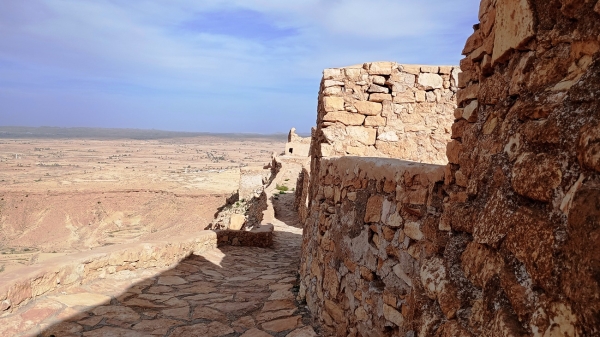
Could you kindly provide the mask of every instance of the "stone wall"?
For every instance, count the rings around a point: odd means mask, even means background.
[[[454,140],[448,147],[448,199],[444,207],[443,223],[455,233],[470,237],[461,256],[462,269],[477,289],[470,301],[462,306],[458,321],[475,334],[555,336],[596,336],[600,334],[600,86],[600,5],[599,1],[569,0],[483,0],[479,12],[480,22],[464,48],[459,83],[457,119],[452,127]]]
[[[290,156],[301,157],[305,158],[309,157],[311,138],[309,137],[301,137],[296,134],[296,129],[292,128],[288,135],[288,140],[285,146],[284,156]]]
[[[400,158],[414,161],[444,164],[447,163],[445,151],[446,145],[450,140],[450,129],[456,104],[456,93],[459,67],[445,66],[403,65],[391,62],[374,62],[350,67],[327,69],[323,72],[318,102],[317,128],[313,137],[311,155],[316,158],[347,155]]]
[[[301,277],[300,297],[305,298],[311,312],[322,319],[326,327],[339,336],[403,336],[419,326],[428,293],[419,281],[420,269],[426,259],[434,254],[436,249],[448,241],[447,233],[438,230],[443,197],[444,166],[423,164],[394,159],[343,157],[321,160],[320,174],[316,179],[318,183],[303,234],[303,252],[300,271]],[[448,310],[457,310],[448,303]],[[422,332],[419,336],[431,336]]]
[[[479,12],[480,23],[466,43],[461,68],[451,143],[447,146],[448,161],[441,179],[439,166],[433,179],[423,179],[432,168],[426,165],[409,168],[402,161],[348,157],[328,160],[313,156],[309,213],[305,225],[301,271],[301,292],[312,312],[340,336],[596,336],[600,335],[600,114],[600,1],[570,0],[483,0]],[[342,104],[334,100],[319,106],[319,117],[325,105]],[[318,148],[332,149],[328,143]]]

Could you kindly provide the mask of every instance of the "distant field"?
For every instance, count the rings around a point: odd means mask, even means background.
[[[209,224],[218,208],[224,204],[225,198],[238,189],[240,166],[263,166],[271,161],[272,152],[283,152],[286,136],[276,135],[200,134],[174,133],[150,130],[104,129],[14,128],[0,127],[0,271],[7,272],[22,265],[35,264],[51,256],[89,249],[95,247],[187,234],[192,235]]]
[[[146,140],[176,138],[205,137],[213,137],[229,139],[271,139],[275,141],[285,141],[288,135],[283,133],[275,134],[230,133],[185,132],[136,129],[98,128],[86,128],[80,127],[70,128],[48,127],[29,127],[7,126],[0,126],[0,138],[5,139],[40,138],[57,138],[88,139],[127,139]]]

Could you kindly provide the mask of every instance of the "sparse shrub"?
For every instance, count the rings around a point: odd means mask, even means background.
[[[281,192],[283,192],[288,191],[288,187],[284,185],[282,185],[276,184],[276,189],[280,191]]]
[[[279,191],[279,194],[284,194],[287,192],[283,191]]]

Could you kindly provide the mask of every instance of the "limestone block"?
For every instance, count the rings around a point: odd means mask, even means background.
[[[391,94],[377,93],[373,93],[369,95],[369,101],[376,102],[382,102],[386,100],[392,101],[392,96]]]
[[[342,81],[330,80],[325,80],[323,83],[323,85],[325,88],[335,86],[343,86],[346,84]]]
[[[462,114],[462,118],[472,123],[477,121],[477,113],[476,113],[478,106],[478,102],[477,100],[472,100],[467,106],[466,105]]]
[[[496,6],[495,29],[495,35],[492,59],[493,64],[499,61],[503,61],[510,50],[520,48],[534,36],[534,17],[528,0],[507,0],[497,2]]]
[[[383,204],[383,197],[379,195],[375,195],[370,197],[367,202],[365,215],[364,220],[367,223],[378,223],[381,219],[381,215]]]
[[[420,73],[421,66],[417,65],[403,65],[402,67],[402,71],[407,73],[415,75],[419,75]]]
[[[325,111],[328,112],[339,111],[343,111],[344,109],[344,98],[342,97],[328,96],[323,98],[323,106]]]
[[[423,73],[432,73],[437,74],[439,71],[439,67],[437,66],[421,66],[420,71]]]
[[[345,125],[362,125],[365,120],[365,116],[360,114],[347,112],[343,111],[335,111],[327,113],[323,118],[323,121],[330,122],[339,122]]]
[[[418,84],[424,88],[426,90],[430,90],[435,89],[442,88],[443,84],[443,80],[441,76],[437,74],[429,73],[423,73],[418,76]]]
[[[398,326],[402,327],[404,322],[404,319],[401,313],[399,312],[394,308],[386,304],[383,304],[383,309],[384,317],[389,321],[393,323]]]
[[[483,38],[481,34],[480,30],[476,30],[467,40],[465,44],[465,47],[463,48],[462,55],[468,55],[482,46],[483,46]]]
[[[371,78],[373,83],[377,85],[381,86],[385,85],[386,81],[385,77],[381,76],[372,76]]]
[[[404,233],[409,237],[414,240],[419,241],[423,239],[424,238],[424,234],[422,232],[420,228],[420,224],[416,222],[410,222],[405,224],[404,229]]]
[[[381,103],[364,101],[358,101],[354,103],[354,106],[360,114],[366,115],[369,116],[375,116],[381,114],[383,107]]]
[[[342,88],[338,86],[332,86],[334,87],[329,87],[324,89],[323,91],[323,95],[328,96],[338,96],[342,94]]]
[[[477,98],[477,94],[479,93],[479,83],[475,83],[468,86],[464,89],[458,91],[457,98],[457,103],[459,106],[464,102],[467,100],[473,99]]]
[[[389,93],[389,88],[382,86],[377,85],[375,84],[371,84],[367,90],[368,93],[382,93],[386,94]]]
[[[450,75],[452,72],[454,68],[453,66],[440,66],[439,69],[439,73],[441,74]]]
[[[389,131],[381,134],[377,137],[377,141],[378,140],[389,142],[398,142],[399,140],[399,138],[395,131]]]
[[[538,201],[549,202],[552,198],[554,191],[560,184],[562,180],[562,174],[560,164],[549,155],[544,153],[535,154],[533,153],[523,153],[516,161],[512,171],[512,179],[511,184],[514,190],[519,194]]]
[[[375,129],[357,126],[348,126],[346,129],[347,137],[353,140],[355,140],[365,145],[374,145],[376,140],[376,131]]]
[[[414,103],[415,101],[415,93],[411,91],[406,91],[402,93],[398,93],[392,98],[393,103]]]
[[[339,143],[345,140],[347,136],[346,130],[338,125],[333,125],[333,126],[322,129],[323,136],[324,136],[327,141],[331,144],[335,143]]]
[[[426,92],[420,90],[415,92],[415,98],[416,102],[421,103],[426,101]]]
[[[392,69],[395,63],[391,62],[374,62],[369,64],[369,73],[372,75],[389,75],[392,73]]]
[[[347,146],[346,148],[346,152],[348,155],[357,156],[365,156],[367,151],[367,147],[365,146]]]
[[[367,116],[364,123],[365,126],[385,126],[386,124],[387,119],[385,117],[379,116]]]
[[[340,79],[342,76],[342,69],[338,68],[333,68],[329,69],[325,69],[323,72],[323,78],[327,80],[328,79]]]

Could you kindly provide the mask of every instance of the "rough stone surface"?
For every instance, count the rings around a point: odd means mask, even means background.
[[[0,317],[0,336],[87,336],[98,337],[115,336],[132,337],[141,336],[232,336],[261,337],[272,336],[313,337],[318,335],[310,324],[311,319],[306,310],[294,301],[302,231],[293,209],[293,197],[290,193],[285,199],[281,194],[273,205],[277,217],[270,219],[278,234],[272,248],[244,247],[225,246],[218,249],[214,247],[183,258],[169,268],[141,268],[125,273],[117,273],[82,284],[77,284],[62,288],[60,292],[41,296],[13,312]],[[272,297],[285,299],[268,300]]]

